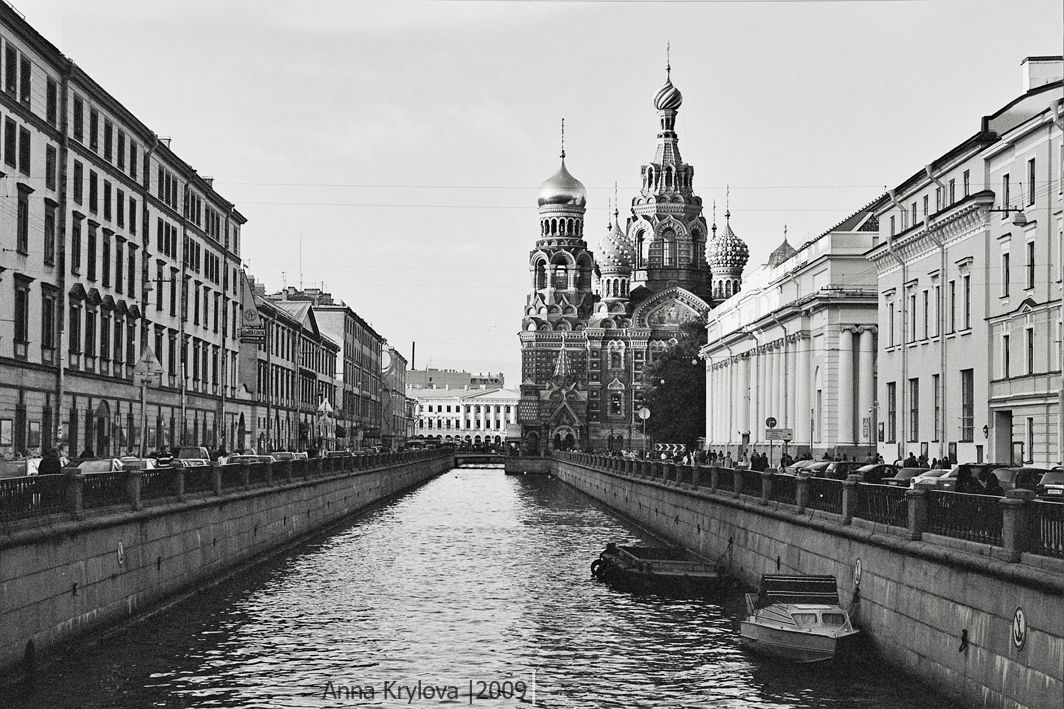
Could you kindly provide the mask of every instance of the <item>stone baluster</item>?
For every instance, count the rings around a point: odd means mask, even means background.
[[[773,477],[774,473],[770,470],[766,470],[761,472],[761,493],[760,504],[767,505],[771,498]]]
[[[185,467],[177,467],[175,468],[170,468],[171,482],[171,489],[175,497],[179,500],[184,500],[185,494]]]
[[[796,485],[796,498],[795,503],[799,514],[804,513],[809,501],[810,491],[810,476],[802,474],[797,476]]]
[[[68,505],[73,515],[74,519],[80,519],[83,508],[83,494],[84,474],[75,468],[67,473],[67,480],[66,489]]]
[[[909,538],[913,540],[920,540],[927,523],[928,511],[928,493],[936,487],[932,481],[918,484],[915,488],[908,489],[905,494],[908,512],[908,526]]]
[[[863,481],[863,475],[850,475],[842,482],[842,524],[847,525],[851,523],[853,518],[857,502],[857,496],[859,492],[857,485]]]

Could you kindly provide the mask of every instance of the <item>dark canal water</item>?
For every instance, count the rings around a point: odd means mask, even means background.
[[[504,475],[500,470],[461,469],[449,472],[421,488],[361,516],[327,538],[307,543],[225,584],[93,644],[84,645],[39,671],[35,684],[0,690],[0,707],[347,707],[390,706],[689,707],[907,707],[946,706],[911,678],[898,675],[869,658],[842,667],[808,670],[757,659],[737,646],[739,594],[716,600],[674,600],[616,592],[590,579],[589,565],[607,541],[654,541],[554,478]],[[460,698],[442,702],[424,687],[455,687]],[[405,689],[421,680],[423,690],[410,701]]]

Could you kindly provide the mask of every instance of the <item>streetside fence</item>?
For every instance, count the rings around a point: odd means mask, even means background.
[[[138,509],[144,506],[285,484],[295,481],[340,474],[354,473],[449,456],[450,450],[426,449],[391,453],[340,455],[313,459],[164,468],[86,474],[73,467],[60,474],[0,479],[0,525],[56,515],[72,515],[76,520],[90,510]]]
[[[554,452],[554,458],[633,478],[656,481],[724,496],[752,498],[765,505],[789,507],[799,514],[819,512],[835,516],[844,525],[857,518],[892,527],[899,534],[916,541],[928,533],[1000,547],[1004,560],[1019,561],[1023,552],[1064,559],[1064,503],[1035,500],[1033,491],[1012,489],[1003,497],[969,494],[938,490],[929,487],[905,488],[865,483],[861,475],[851,475],[845,480],[699,465],[686,465],[652,460],[630,459],[586,453]]]

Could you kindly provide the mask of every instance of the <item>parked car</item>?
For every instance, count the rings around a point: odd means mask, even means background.
[[[280,461],[287,461],[296,459],[296,454],[290,451],[276,451],[270,454],[275,460]]]
[[[20,458],[13,460],[8,460],[0,461],[0,478],[7,478],[33,476],[38,474],[38,468],[42,458]]]
[[[833,461],[817,461],[808,465],[801,471],[802,473],[816,477],[826,477],[826,470]]]
[[[1034,491],[1042,477],[1050,471],[1048,469],[1031,467],[1010,467],[1006,468],[997,468],[993,472],[1002,488],[1006,492],[1013,489],[1025,489]]]
[[[910,485],[912,488],[925,482],[934,482],[938,478],[948,473],[951,470],[947,468],[931,468],[919,474],[912,479]]]
[[[1064,502],[1064,467],[1059,466],[1054,468],[1043,476],[1035,488],[1036,496],[1041,499]]]
[[[85,460],[78,463],[76,467],[82,474],[108,473],[122,470],[123,466],[121,459],[114,458],[102,458]]]
[[[276,462],[276,458],[271,455],[261,454],[233,454],[227,458],[227,463],[231,464],[252,463],[271,463]]]
[[[854,474],[859,474],[863,476],[866,483],[877,484],[882,484],[883,478],[892,477],[897,474],[898,468],[892,464],[880,463],[874,463],[861,466],[854,471]]]
[[[881,484],[884,484],[899,487],[911,487],[913,479],[922,474],[928,472],[929,469],[920,467],[904,467],[899,469],[893,477],[889,477],[881,479]]]
[[[864,464],[858,461],[832,461],[825,467],[824,475],[829,478],[840,480],[845,480],[850,474],[854,473]]]
[[[935,479],[937,489],[944,490],[954,490],[958,476],[961,470],[966,469],[970,470],[973,479],[978,480],[982,471],[993,471],[999,468],[1008,467],[1008,464],[996,463],[965,463],[956,465],[947,473]]]
[[[198,467],[210,465],[211,460],[210,455],[205,447],[197,446],[183,446],[178,449],[178,453],[174,457],[172,465],[176,466],[191,467]]]
[[[148,458],[140,458],[133,456],[123,456],[120,460],[123,470],[150,470],[158,467],[156,459]]]

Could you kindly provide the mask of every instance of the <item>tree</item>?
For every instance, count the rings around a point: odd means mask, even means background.
[[[678,343],[662,354],[644,371],[644,402],[652,413],[647,422],[647,433],[657,443],[682,443],[692,447],[698,437],[705,435],[706,399],[705,389],[706,375],[704,363],[699,357],[699,350],[708,342],[705,326],[699,319],[682,324],[677,335]]]

